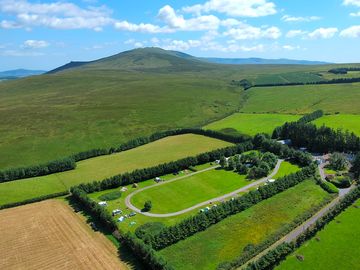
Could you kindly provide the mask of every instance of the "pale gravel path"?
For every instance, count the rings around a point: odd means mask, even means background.
[[[198,208],[209,204],[215,202],[222,201],[227,198],[232,197],[239,193],[246,191],[251,188],[259,185],[265,182],[269,179],[276,175],[278,171],[283,160],[278,160],[278,161],[273,171],[270,175],[259,180],[255,181],[248,185],[232,192],[200,203],[193,206],[176,212],[164,214],[160,214],[145,212],[143,212],[132,204],[131,201],[132,196],[141,192],[148,189],[156,187],[189,177],[196,174],[200,173],[220,167],[216,166],[209,168],[183,176],[155,185],[150,186],[139,189],[128,195],[125,199],[125,203],[128,208],[138,213],[151,217],[155,217],[159,218],[170,217],[180,215]]]

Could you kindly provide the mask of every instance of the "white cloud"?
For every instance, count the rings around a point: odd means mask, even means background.
[[[185,30],[190,31],[209,30],[218,28],[220,24],[220,20],[216,16],[212,15],[204,16],[199,16],[190,19],[186,19],[181,15],[176,14],[175,10],[170,6],[166,5],[159,10],[158,14],[158,18],[164,22],[170,29]]]
[[[283,45],[282,48],[286,50],[292,51],[293,50],[300,49],[300,46],[285,45]]]
[[[352,26],[341,31],[340,34],[341,37],[352,38],[359,38],[360,36],[360,25],[354,25],[356,26]]]
[[[150,33],[168,33],[172,31],[168,28],[157,26],[158,25],[139,23],[141,24],[136,24],[125,21],[118,21],[114,23],[114,25],[115,29],[125,31],[135,32]]]
[[[300,37],[305,35],[309,32],[301,30],[300,30],[291,30],[287,32],[286,37],[289,38]]]
[[[356,12],[350,13],[350,16],[355,17],[359,17],[360,15],[360,11],[358,12]]]
[[[36,49],[48,47],[50,44],[47,42],[43,40],[26,40],[23,45],[24,48]]]
[[[349,5],[360,7],[360,0],[344,0],[343,3],[343,5],[347,6],[351,6]]]
[[[20,27],[22,26],[17,23],[13,21],[2,20],[0,23],[0,28],[7,29],[11,29],[22,28]]]
[[[264,28],[256,27],[243,23],[242,23],[237,26],[233,28],[228,29],[224,34],[225,36],[229,36],[234,39],[237,40],[244,40],[259,39],[264,38],[273,39],[277,39],[281,36],[281,32],[279,28],[272,26],[274,27],[270,27]]]
[[[214,11],[220,13],[224,13],[231,16],[248,17],[259,17],[263,16],[272,15],[276,13],[276,7],[274,3],[266,0],[209,0],[203,4],[199,4],[191,6],[184,7],[183,10],[185,12],[199,14],[203,12],[206,13]]]
[[[16,18],[16,22],[12,22],[12,25],[16,25],[23,28],[38,26],[60,29],[92,29],[99,32],[104,26],[112,24],[114,20],[110,16],[112,11],[104,6],[96,7],[81,8],[75,4],[66,2],[44,3],[31,3],[26,0],[15,1],[9,0],[0,0],[0,12],[14,15]]]
[[[301,17],[302,16],[296,17],[296,16],[284,15],[281,19],[286,22],[309,22],[319,20],[322,18],[317,16],[313,16]]]
[[[319,28],[308,34],[308,37],[312,39],[320,39],[320,38],[324,39],[328,39],[333,37],[338,31],[338,29],[336,28]]]

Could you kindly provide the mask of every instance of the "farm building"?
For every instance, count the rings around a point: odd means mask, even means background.
[[[119,190],[122,192],[124,192],[128,190],[126,187],[123,187]]]
[[[290,139],[286,139],[282,140],[278,140],[277,142],[284,145],[291,145],[291,143],[292,143]]]

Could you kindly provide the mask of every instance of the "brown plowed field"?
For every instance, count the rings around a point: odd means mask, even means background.
[[[122,264],[117,255],[117,250],[113,245],[106,237],[99,233],[93,232],[80,216],[74,213],[68,205],[61,201],[57,200],[50,200],[42,202],[0,211],[0,270],[15,269],[37,270],[42,269],[112,269],[127,269],[126,265]]]

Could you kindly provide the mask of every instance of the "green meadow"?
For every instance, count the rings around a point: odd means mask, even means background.
[[[323,270],[354,269],[360,269],[360,251],[359,247],[360,241],[360,199],[354,205],[349,207],[346,211],[342,213],[331,222],[312,239],[298,249],[276,268],[278,270],[308,270],[312,269]],[[301,255],[304,259],[303,261],[299,261],[296,257],[296,255]]]
[[[277,173],[273,178],[276,179],[283,177],[289,174],[294,173],[300,170],[301,168],[298,166],[291,163],[287,161],[283,161],[281,164],[279,169]]]
[[[303,214],[330,197],[330,196],[312,181],[308,180],[297,185],[242,212],[233,216],[227,218],[205,230],[160,251],[160,254],[164,256],[176,269],[215,269],[218,264],[224,261],[234,259],[240,256],[246,246],[250,244],[258,244],[266,240],[268,236],[274,234]]]
[[[82,183],[96,180],[100,180],[120,173],[132,171],[136,169],[149,167],[190,156],[231,145],[230,143],[223,141],[199,135],[191,134],[183,134],[185,135],[172,136],[126,151],[110,155],[101,156],[78,162],[76,169],[64,172],[43,176],[3,183],[0,184],[0,205],[10,203],[26,200],[43,195],[55,193],[67,190],[71,186]]]
[[[142,209],[146,200],[151,200],[152,204],[152,208],[150,212],[155,213],[170,213],[179,211],[185,209],[202,202],[231,192],[245,186],[251,182],[246,179],[246,175],[240,175],[234,172],[221,169],[216,169],[204,172],[203,172],[171,183],[153,187],[153,188],[145,190],[133,196],[131,201],[137,208]]]
[[[354,83],[352,84],[313,85],[293,86],[264,87],[252,88],[246,91],[246,101],[244,105],[240,110],[241,112],[250,113],[284,113],[302,114],[311,112],[320,109],[324,110],[327,113],[334,113],[338,112],[346,114],[360,114],[360,83]]]
[[[204,129],[209,129],[226,132],[227,133],[236,132],[253,136],[258,133],[266,133],[271,135],[275,127],[283,125],[286,122],[292,122],[298,120],[301,116],[296,115],[282,114],[255,114],[239,113],[235,113],[221,120],[217,121],[205,126]]]
[[[332,128],[335,129],[350,130],[348,131],[353,132],[359,136],[360,134],[360,115],[348,114],[337,114],[333,115],[326,115],[314,121],[314,122],[317,126],[321,126],[324,125]]]

